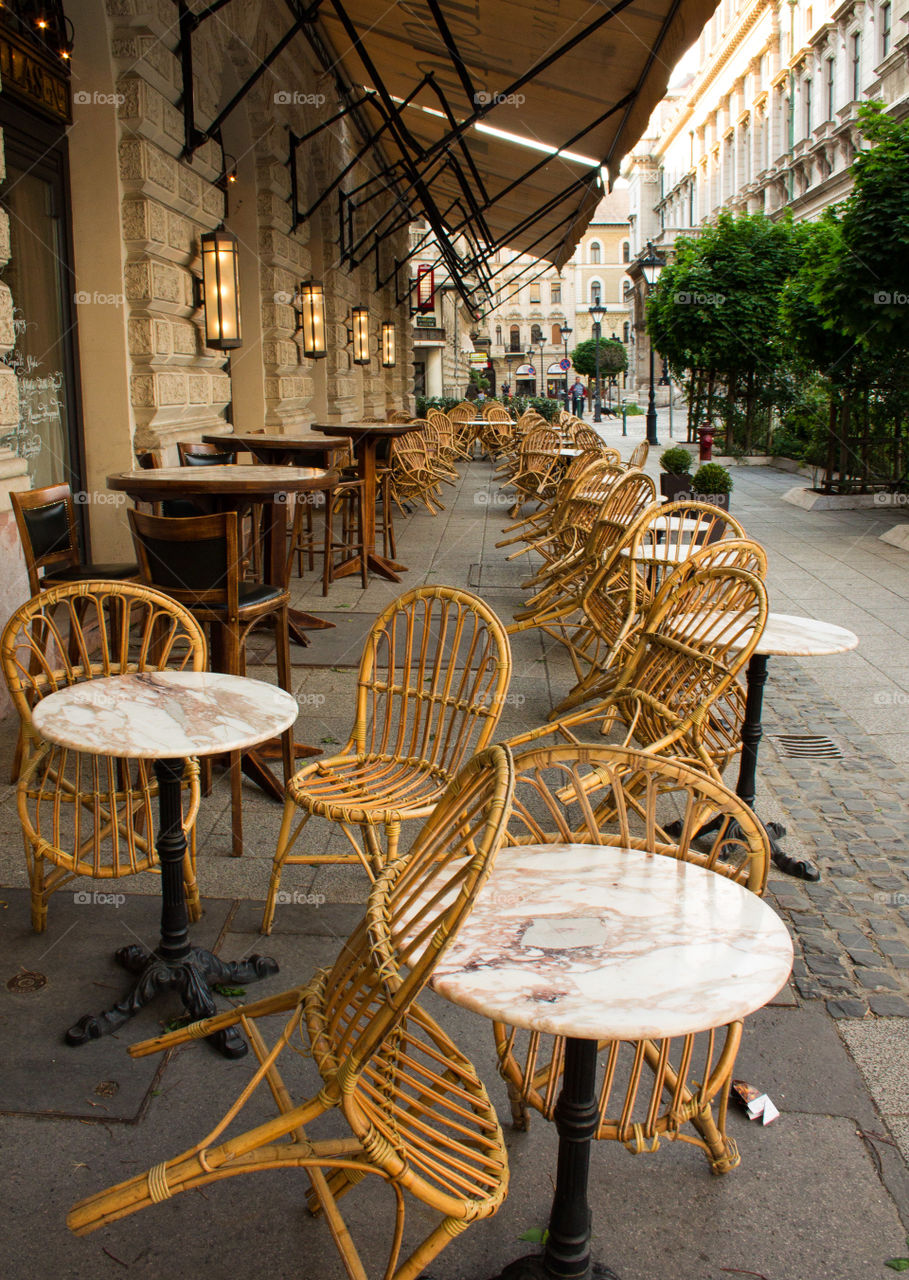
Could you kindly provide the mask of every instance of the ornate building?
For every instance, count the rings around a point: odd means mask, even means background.
[[[568,352],[593,335],[589,306],[598,301],[608,309],[602,328],[604,338],[614,335],[627,342],[630,338],[630,312],[626,302],[627,267],[631,254],[628,214],[628,190],[623,184],[601,200],[590,224],[562,273],[527,256],[501,251],[491,265],[493,298],[475,329],[474,347],[488,354],[487,374],[497,389],[507,383],[515,394],[561,396],[566,386],[565,372],[561,367],[566,348],[562,327],[572,330],[567,337]]]
[[[697,70],[678,81],[653,113],[647,131],[624,167],[629,180],[632,258],[638,258],[650,239],[665,258],[678,235],[694,235],[722,209],[779,216],[788,209],[796,219],[815,219],[824,208],[845,198],[851,186],[851,163],[861,143],[856,124],[861,103],[880,97],[898,117],[909,113],[909,0],[850,0],[846,2],[779,0],[723,0],[703,30],[690,61]],[[645,286],[633,264],[637,378],[645,377],[649,352],[644,329],[643,301]]]

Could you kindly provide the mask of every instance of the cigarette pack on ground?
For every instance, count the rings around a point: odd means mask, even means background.
[[[763,1125],[767,1125],[777,1118],[780,1113],[767,1094],[763,1093],[755,1087],[742,1080],[733,1080],[731,1088],[733,1094],[746,1110],[749,1118],[753,1120],[760,1119]]]

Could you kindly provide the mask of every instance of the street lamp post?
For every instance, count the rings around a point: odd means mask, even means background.
[[[648,409],[646,417],[646,437],[648,444],[655,446],[659,445],[657,434],[657,419],[655,403],[655,369],[653,339],[649,343],[649,392]],[[649,297],[656,284],[662,269],[665,265],[665,260],[658,255],[650,241],[648,241],[645,255],[638,261],[647,286],[647,297]]]
[[[593,334],[595,345],[595,393],[593,422],[598,423],[602,422],[601,409],[600,353],[601,326],[603,318],[607,313],[607,308],[598,302],[588,308],[593,324]]]
[[[540,345],[540,378],[541,398],[547,398],[547,392],[545,368],[544,353],[545,342],[541,338]]]
[[[568,338],[572,332],[572,328],[565,326],[560,326],[560,333],[562,337],[564,345],[564,358],[568,362]],[[566,412],[570,412],[569,398],[568,367],[564,370],[565,380],[565,408]]]

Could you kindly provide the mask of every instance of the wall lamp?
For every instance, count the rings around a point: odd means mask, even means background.
[[[236,348],[242,345],[239,298],[238,241],[232,233],[222,229],[201,236],[202,269],[201,296],[197,295],[197,305],[204,305],[205,321],[205,345],[211,348],[225,350]]]
[[[394,322],[384,322],[381,327],[381,362],[383,368],[394,368],[396,364],[396,331]]]
[[[347,341],[353,348],[352,360],[354,364],[364,366],[370,364],[369,337],[369,329],[368,325],[369,313],[367,308],[361,306],[352,308],[351,315],[351,321],[347,328]]]
[[[302,333],[302,352],[306,358],[314,360],[323,358],[327,356],[326,343],[325,310],[324,287],[321,281],[312,280],[300,283],[297,297],[294,302],[299,302],[299,309],[296,309],[297,323],[296,332]]]

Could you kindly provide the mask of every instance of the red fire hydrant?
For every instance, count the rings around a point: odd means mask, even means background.
[[[703,463],[711,461],[712,457],[712,450],[715,432],[716,428],[712,426],[698,428],[699,442],[699,462]]]

